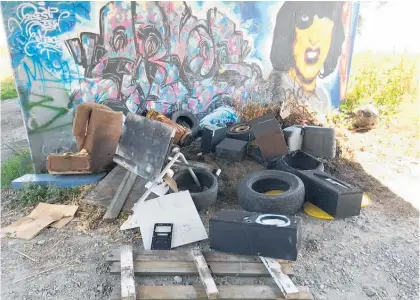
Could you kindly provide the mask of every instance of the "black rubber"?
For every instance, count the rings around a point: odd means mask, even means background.
[[[184,110],[181,110],[174,112],[171,117],[171,120],[182,126],[187,128],[191,130],[193,136],[194,136],[198,133],[200,128],[199,126],[199,122],[196,116],[189,111]]]
[[[266,170],[249,174],[238,184],[238,196],[239,204],[246,210],[254,212],[281,214],[289,215],[298,212],[304,203],[305,192],[303,183],[300,178],[290,173],[274,170]],[[268,195],[263,193],[271,190],[284,190],[284,192],[280,194]]]
[[[177,184],[179,190],[189,190],[190,194],[198,211],[216,202],[218,190],[218,182],[216,176],[207,170],[192,168],[197,177],[200,183],[204,188],[203,192],[195,183],[191,175],[187,169],[181,170],[175,174],[173,178]]]
[[[235,125],[234,125],[228,129],[227,133],[227,137],[229,138],[241,140],[246,141],[250,141],[254,139],[254,136],[250,125],[246,123],[240,123]]]
[[[300,177],[300,173],[299,170],[309,170],[324,171],[324,165],[321,161],[314,157],[304,152],[298,150],[289,153],[278,158],[276,158],[269,162],[267,168],[269,169],[273,169],[288,172],[296,175]]]

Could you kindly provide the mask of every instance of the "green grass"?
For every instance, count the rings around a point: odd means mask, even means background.
[[[40,202],[55,203],[62,203],[72,199],[79,196],[81,192],[81,188],[77,187],[73,188],[61,188],[54,186],[44,186],[38,185],[30,184],[25,186],[17,191],[16,204],[22,205],[24,206],[28,205],[32,205]]]
[[[360,105],[371,103],[377,106],[382,116],[391,116],[398,112],[401,103],[408,101],[415,101],[418,94],[419,84],[420,76],[419,78],[420,61],[419,57],[406,54],[385,54],[366,52],[355,55],[353,59],[351,74],[346,99],[340,108],[343,112],[348,112],[352,111]]]
[[[32,173],[33,171],[32,163],[29,151],[28,150],[21,152],[17,152],[2,164],[1,169],[1,188],[9,187],[13,180],[28,173]]]
[[[13,78],[14,77],[6,77],[8,78],[4,78],[0,83],[1,89],[0,99],[3,100],[19,97],[18,96],[16,89],[15,82]]]

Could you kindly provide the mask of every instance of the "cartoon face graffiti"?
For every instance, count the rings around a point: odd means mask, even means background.
[[[286,1],[279,10],[277,17],[274,33],[270,59],[275,70],[279,71],[288,76],[282,76],[282,85],[290,86],[294,87],[296,83],[303,88],[307,101],[314,110],[323,114],[328,104],[328,100],[324,92],[316,86],[317,78],[324,78],[333,72],[336,66],[341,53],[341,47],[344,40],[344,30],[341,20],[343,3],[339,2],[288,2]]]
[[[322,68],[331,46],[332,34],[334,24],[329,18],[319,18],[318,15],[312,16],[308,16],[306,13],[302,12],[297,16],[298,20],[295,29],[295,33],[296,37],[294,42],[292,51],[295,62],[295,73],[297,74],[299,79],[308,90],[318,74]]]

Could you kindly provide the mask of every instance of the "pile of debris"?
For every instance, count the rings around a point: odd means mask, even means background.
[[[80,152],[48,156],[49,176],[83,176],[100,173],[117,165],[86,197],[87,202],[108,206],[103,219],[116,219],[123,209],[133,212],[121,226],[121,230],[140,228],[144,250],[134,251],[134,260],[131,246],[124,246],[119,253],[110,254],[107,259],[112,262],[111,273],[121,273],[121,291],[114,290],[113,299],[190,299],[203,298],[216,299],[313,299],[308,289],[296,287],[290,279],[291,272],[290,261],[297,260],[302,241],[302,220],[295,214],[302,209],[311,216],[328,219],[349,217],[360,214],[363,194],[361,190],[324,172],[323,160],[334,158],[336,153],[335,129],[316,126],[292,126],[283,128],[271,113],[241,124],[204,125],[198,130],[198,121],[190,114],[176,114],[172,120],[152,110],[140,115],[128,113],[126,117],[97,104],[82,104],[77,109],[74,124],[74,131]],[[198,211],[217,202],[218,180],[221,170],[199,162],[187,161],[180,147],[187,145],[200,135],[202,155],[213,152],[217,158],[240,162],[247,156],[265,166],[267,170],[247,174],[238,185],[238,202],[244,210],[225,210],[211,215],[207,232]],[[144,275],[199,275],[204,287],[182,286],[135,287],[134,273]],[[262,286],[216,286],[211,275],[272,276],[278,287]],[[196,249],[191,252],[170,249],[208,239],[211,249],[219,252],[202,253]]]

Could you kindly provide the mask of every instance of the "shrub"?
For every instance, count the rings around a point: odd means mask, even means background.
[[[340,109],[346,112],[352,111],[361,104],[371,103],[376,105],[380,111],[381,115],[387,115],[394,114],[398,109],[400,103],[407,100],[411,101],[417,97],[419,77],[418,71],[420,66],[419,61],[419,57],[411,56],[407,54],[393,55],[387,55],[373,54],[369,52],[363,54],[355,55],[354,60],[352,73],[346,98]]]

